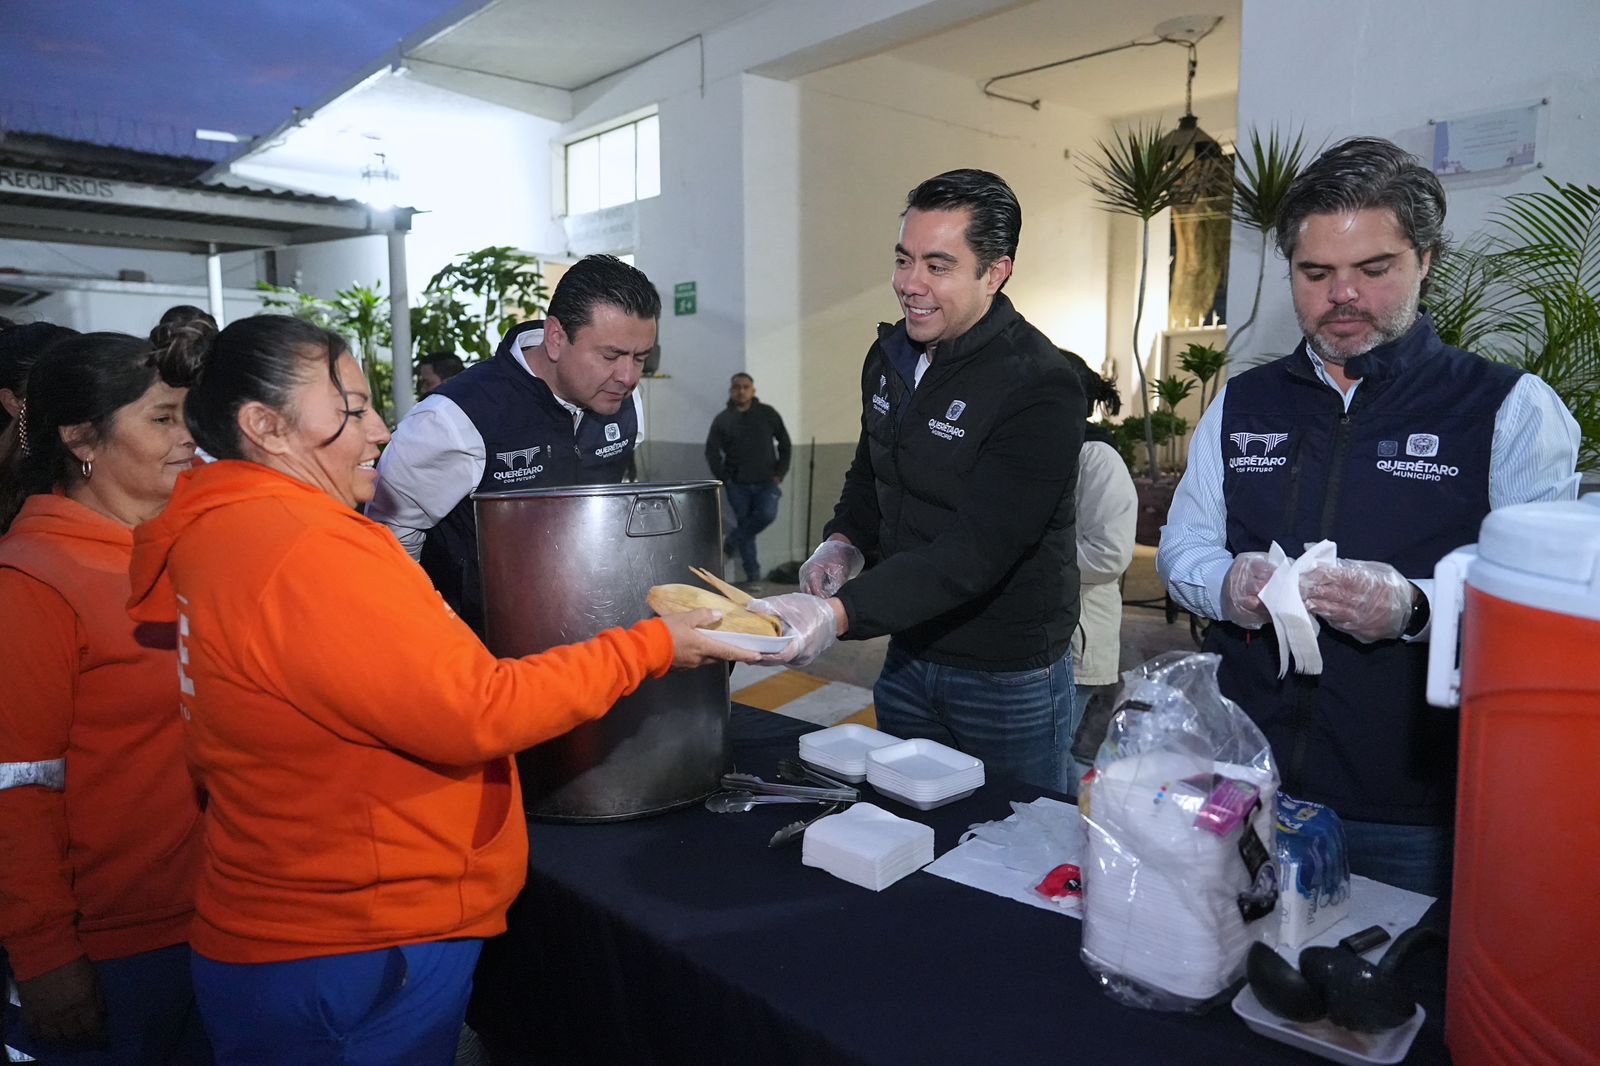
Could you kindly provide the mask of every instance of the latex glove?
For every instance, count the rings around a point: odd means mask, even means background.
[[[105,1024],[105,1008],[96,971],[85,956],[30,979],[16,983],[24,1019],[29,1031],[40,1040],[75,1048],[103,1047],[106,1041]]]
[[[1245,552],[1236,556],[1223,581],[1220,596],[1220,605],[1224,619],[1247,629],[1259,629],[1270,620],[1269,612],[1259,599],[1261,590],[1277,570],[1266,552]]]
[[[1366,643],[1400,638],[1411,617],[1414,600],[1420,591],[1393,567],[1381,562],[1340,559],[1304,573],[1300,580],[1300,592],[1307,609],[1330,625]]]
[[[864,566],[864,554],[846,541],[830,539],[823,541],[800,568],[798,578],[800,590],[813,596],[828,597],[835,595],[844,584],[860,574]]]
[[[782,651],[763,654],[760,660],[761,664],[801,666],[809,664],[837,640],[837,621],[831,600],[801,592],[751,600],[746,606],[750,611],[778,616],[795,636]]]

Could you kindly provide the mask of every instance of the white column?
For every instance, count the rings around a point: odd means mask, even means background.
[[[406,231],[394,228],[387,235],[390,287],[394,407],[396,419],[404,416],[415,403],[411,337],[409,319],[409,300],[405,248]]]
[[[208,247],[207,262],[207,280],[209,309],[219,329],[226,325],[223,297],[222,274],[220,254],[215,243],[209,243]]]

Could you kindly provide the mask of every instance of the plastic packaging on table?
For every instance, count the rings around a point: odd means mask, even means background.
[[[1110,996],[1128,1005],[1151,1009],[1196,1011],[1208,1008],[1242,976],[1250,943],[1276,936],[1276,922],[1263,921],[1277,906],[1278,888],[1273,829],[1278,774],[1266,738],[1238,706],[1221,695],[1216,683],[1217,655],[1171,651],[1125,673],[1117,709],[1079,799],[1088,826],[1088,852],[1082,865],[1084,900],[1083,961]]]
[[[1276,802],[1276,848],[1281,886],[1278,945],[1296,949],[1348,914],[1351,888],[1347,850],[1342,823],[1333,809],[1317,803],[1298,800],[1280,793]]]

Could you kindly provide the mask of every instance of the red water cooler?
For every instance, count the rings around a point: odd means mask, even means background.
[[[1578,501],[1518,505],[1495,511],[1483,523],[1478,544],[1447,556],[1436,570],[1428,699],[1441,707],[1460,705],[1461,736],[1453,899],[1446,1008],[1446,1040],[1457,1066],[1600,1064],[1600,497]]]

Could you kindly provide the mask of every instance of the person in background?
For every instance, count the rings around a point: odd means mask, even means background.
[[[7,1025],[7,1045],[43,1063],[150,1064],[211,1062],[191,988],[187,939],[201,846],[201,806],[183,762],[181,720],[176,712],[178,664],[175,626],[136,625],[126,612],[134,526],[158,514],[195,451],[181,409],[196,368],[158,327],[154,344],[123,334],[96,333],[59,340],[31,370],[21,449],[12,466],[22,499],[0,514],[0,616],[7,624],[0,650],[0,891],[0,938],[10,955],[21,1007],[20,1025]]]
[[[1020,315],[1001,290],[1011,275],[1022,223],[1020,204],[1003,178],[981,170],[957,170],[926,180],[909,193],[894,254],[892,286],[905,317],[896,325],[881,324],[863,365],[861,436],[826,538],[800,570],[802,592],[758,601],[782,617],[798,634],[785,651],[762,661],[807,662],[838,637],[892,636],[874,695],[879,728],[902,738],[931,738],[982,758],[990,772],[1062,791],[1071,767],[1069,723],[1073,704],[1072,636],[1077,624],[1079,583],[1074,548],[1075,487],[1086,409],[1078,378],[1054,344]],[[881,555],[881,562],[858,578],[866,551]]]
[[[447,380],[465,371],[465,366],[460,357],[453,352],[440,351],[430,353],[419,362],[417,372],[418,396],[425,397],[432,393]]]
[[[401,422],[380,461],[378,484],[367,514],[390,529],[465,622],[482,634],[484,607],[472,493],[620,482],[643,435],[643,404],[635,390],[656,341],[660,296],[644,273],[612,256],[594,255],[583,258],[562,276],[551,298],[546,319],[517,325],[501,341],[494,356],[446,382],[416,405]]]
[[[757,583],[762,576],[756,549],[756,536],[775,521],[781,496],[781,484],[788,471],[791,455],[791,442],[780,413],[758,400],[752,376],[742,371],[731,376],[728,406],[714,418],[705,446],[706,460],[714,477],[724,482],[724,487],[736,524],[723,541],[725,550],[739,556],[747,583]]]
[[[0,332],[0,478],[4,478],[16,446],[20,415],[23,407],[28,376],[41,354],[57,341],[78,335],[77,331],[47,322],[34,322],[12,325]]]
[[[1303,338],[1292,354],[1232,377],[1203,414],[1192,438],[1188,463],[1162,532],[1156,564],[1174,599],[1198,616],[1212,619],[1203,647],[1220,655],[1219,685],[1260,726],[1273,748],[1286,794],[1332,806],[1344,822],[1352,872],[1436,897],[1449,894],[1457,747],[1457,716],[1428,706],[1425,695],[1432,572],[1442,555],[1473,541],[1490,510],[1521,502],[1575,498],[1578,428],[1554,391],[1533,374],[1443,344],[1421,302],[1430,272],[1445,251],[1445,194],[1437,177],[1402,148],[1382,139],[1357,137],[1329,148],[1293,181],[1274,230],[1290,271],[1291,296]],[[1299,589],[1307,610],[1320,619],[1321,674],[1280,673],[1275,641],[1255,632],[1272,621],[1258,594],[1275,571],[1266,554],[1274,540],[1289,554],[1326,539],[1336,542],[1339,560],[1302,575]]]
[[[237,321],[202,344],[205,370],[185,410],[194,437],[217,461],[183,474],[167,508],[135,534],[131,612],[140,623],[180,626],[180,696],[189,765],[209,799],[192,934],[196,996],[220,1061],[292,1065],[328,1062],[443,1064],[453,1061],[482,938],[504,930],[506,910],[527,875],[527,840],[513,754],[605,714],[620,697],[672,668],[756,657],[697,632],[719,616],[702,610],[646,621],[522,659],[496,659],[448,607],[389,531],[355,510],[374,493],[376,458],[389,433],[370,403],[370,387],[342,337],[292,317],[264,315]]]
[[[1119,681],[1122,609],[1121,579],[1134,557],[1138,499],[1129,469],[1103,423],[1086,422],[1076,489],[1076,555],[1080,584],[1080,617],[1073,639],[1075,694],[1068,736],[1077,740],[1086,710],[1094,695],[1114,690]],[[1091,411],[1098,405],[1110,416],[1120,412],[1121,400],[1114,384],[1093,371],[1079,355],[1061,350],[1078,375]],[[1074,751],[1075,769],[1069,776],[1067,794],[1076,796],[1079,779],[1091,766]],[[1087,741],[1097,749],[1101,737]]]

